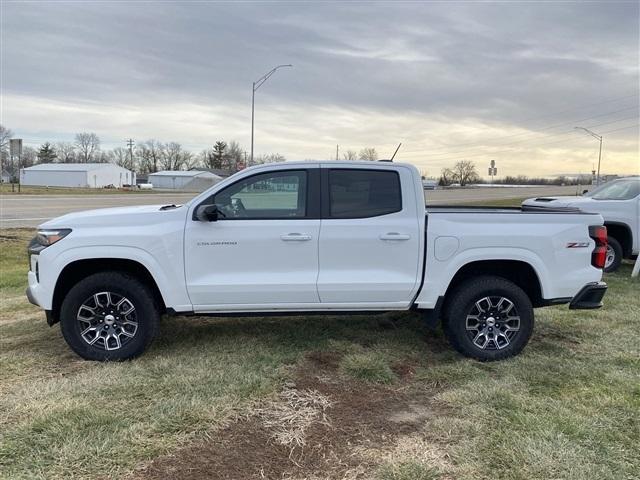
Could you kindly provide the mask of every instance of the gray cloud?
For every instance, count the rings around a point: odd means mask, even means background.
[[[7,113],[2,121],[10,125],[17,107],[13,99],[28,97],[75,104],[141,109],[148,105],[197,105],[223,109],[231,124],[241,125],[248,116],[251,82],[275,64],[294,63],[294,70],[280,72],[259,91],[260,116],[304,126],[296,135],[314,138],[313,129],[331,118],[326,109],[350,112],[359,118],[380,117],[371,124],[384,125],[380,119],[403,116],[447,123],[473,121],[481,125],[530,130],[632,105],[639,101],[632,97],[622,102],[587,107],[596,101],[632,95],[638,91],[638,3],[515,3],[511,4],[427,3],[190,3],[142,2],[127,4],[117,2],[69,3],[64,2],[2,3],[2,89]],[[323,127],[328,143],[344,136],[367,140],[360,128],[337,132]],[[412,132],[416,146],[422,145],[429,136],[428,123]],[[66,132],[66,125],[53,122],[47,132]],[[436,146],[455,144],[456,138],[439,138]],[[273,142],[285,145],[291,140],[274,135]],[[371,131],[369,144],[386,132]],[[305,147],[298,145],[290,151],[299,156]],[[286,119],[286,110],[303,118]],[[183,138],[184,143],[198,143],[201,139]],[[629,130],[625,138],[637,136],[637,131]],[[557,111],[552,118],[534,119]],[[312,147],[309,156],[321,154]],[[135,120],[126,125],[135,131]],[[22,112],[21,123],[30,116]]]

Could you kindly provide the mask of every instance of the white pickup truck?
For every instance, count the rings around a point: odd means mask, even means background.
[[[608,239],[607,251],[604,272],[612,272],[618,269],[623,259],[635,256],[640,253],[640,177],[625,177],[608,182],[590,191],[585,191],[582,196],[562,196],[540,197],[525,200],[522,205],[526,207],[550,208],[567,207],[577,208],[585,212],[598,213],[603,217],[607,229]]]
[[[71,348],[83,358],[95,360],[122,360],[140,355],[155,338],[161,314],[198,315],[267,315],[305,312],[310,314],[410,310],[422,312],[431,326],[441,320],[448,339],[460,353],[481,360],[497,360],[520,353],[530,338],[534,324],[533,308],[569,302],[571,308],[599,308],[607,286],[601,280],[606,248],[606,233],[601,215],[569,210],[541,212],[537,209],[452,207],[425,208],[421,176],[414,166],[384,162],[289,162],[252,167],[235,174],[182,206],[166,205],[103,209],[65,215],[42,224],[29,246],[30,264],[27,297],[45,310],[49,325],[60,322],[63,335]]]

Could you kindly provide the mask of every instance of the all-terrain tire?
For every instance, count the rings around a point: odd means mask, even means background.
[[[618,241],[614,237],[608,236],[607,240],[608,244],[607,256],[611,253],[613,253],[613,259],[609,265],[605,265],[604,272],[608,273],[617,271],[620,266],[622,262],[623,258],[623,252],[622,247]]]
[[[112,271],[105,271],[88,276],[72,287],[63,300],[60,313],[61,330],[64,338],[71,349],[84,359],[100,361],[118,361],[131,359],[140,355],[150,346],[158,331],[160,315],[151,289],[138,279],[124,272]]]
[[[528,296],[519,286],[504,278],[495,276],[479,276],[465,281],[456,287],[447,300],[443,322],[444,332],[452,346],[463,355],[482,361],[494,361],[514,356],[521,352],[528,342],[532,334],[534,326],[534,317],[532,303]]]

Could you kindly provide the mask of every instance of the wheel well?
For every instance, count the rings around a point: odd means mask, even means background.
[[[487,260],[485,261],[478,261],[467,264],[460,268],[451,281],[446,294],[447,295],[456,288],[456,286],[470,278],[482,275],[491,275],[504,278],[518,285],[529,297],[534,307],[544,306],[540,282],[536,273],[532,266],[526,262],[514,260]]]
[[[607,229],[607,234],[615,238],[620,244],[622,248],[623,252],[623,257],[627,258],[631,255],[632,247],[632,234],[630,229],[627,225],[619,223],[608,223],[604,222]]]
[[[150,287],[154,295],[155,300],[162,314],[167,310],[158,287],[154,279],[148,270],[141,264],[132,260],[122,259],[104,258],[102,259],[92,259],[80,260],[70,263],[63,269],[58,278],[54,291],[52,309],[52,313],[53,323],[58,322],[60,309],[63,300],[70,289],[80,281],[88,276],[99,272],[108,271],[117,271],[124,272],[135,277],[142,282]]]

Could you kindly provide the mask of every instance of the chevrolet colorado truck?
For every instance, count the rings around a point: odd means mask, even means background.
[[[569,209],[547,210],[519,208],[425,207],[421,177],[415,166],[385,162],[327,162],[288,162],[251,167],[224,180],[182,206],[162,205],[104,209],[68,214],[42,224],[28,247],[30,260],[27,295],[30,301],[45,310],[49,326],[59,322],[66,342],[82,358],[94,360],[127,360],[144,352],[158,331],[160,315],[266,315],[381,312],[404,310],[421,311],[430,326],[441,322],[451,345],[463,354],[481,360],[499,360],[519,353],[529,341],[534,325],[534,307],[568,303],[571,308],[599,308],[607,286],[601,281],[606,249],[606,230],[601,216]]]
[[[612,272],[618,269],[623,259],[637,256],[640,252],[640,177],[627,177],[614,180],[606,183],[589,192],[585,191],[582,196],[568,196],[538,197],[525,200],[522,204],[525,208],[530,207],[550,208],[567,207],[577,208],[583,211],[602,215],[608,236],[607,249],[604,272]]]

